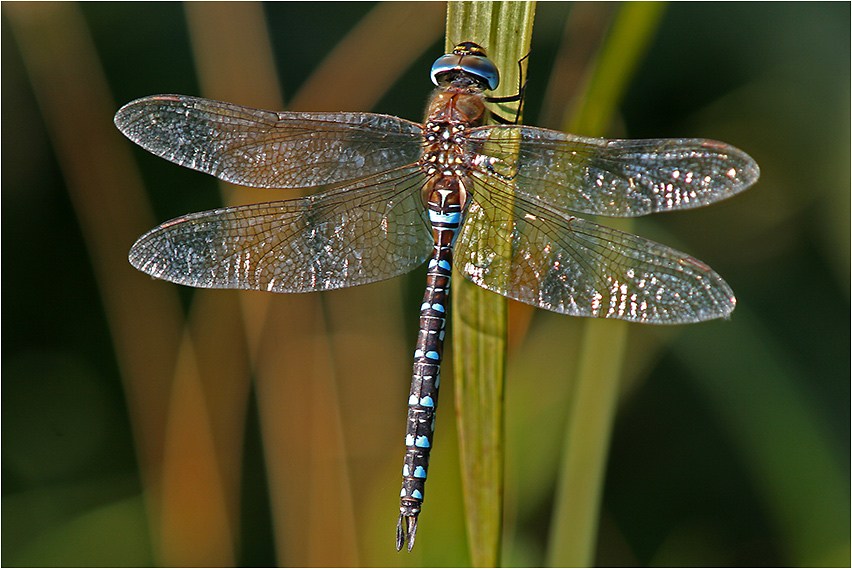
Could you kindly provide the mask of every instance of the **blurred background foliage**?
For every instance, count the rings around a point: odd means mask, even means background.
[[[415,551],[401,558],[393,549],[406,396],[423,272],[349,291],[294,296],[190,290],[149,279],[126,264],[126,253],[135,238],[165,219],[222,204],[280,199],[284,193],[230,189],[133,148],[111,125],[117,107],[140,96],[167,92],[205,96],[263,108],[375,111],[419,120],[430,88],[425,70],[442,51],[444,7],[440,4],[299,3],[245,4],[118,3],[50,4],[2,4],[2,287],[2,564],[7,565],[467,565],[453,418],[451,373],[446,373],[430,485]],[[612,440],[596,557],[599,566],[850,565],[850,4],[801,3],[672,3],[630,87],[610,136],[716,138],[743,148],[761,164],[761,180],[747,193],[714,207],[638,220],[634,232],[688,251],[713,266],[738,294],[732,321],[673,328],[630,326],[622,400]],[[576,320],[536,311],[530,323],[513,328],[506,393],[506,565],[544,564],[560,445],[580,329]],[[534,28],[525,123],[558,128],[571,107],[571,95],[602,36],[613,11],[608,4],[540,3]]]

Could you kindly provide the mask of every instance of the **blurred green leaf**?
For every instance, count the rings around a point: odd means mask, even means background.
[[[849,562],[849,537],[852,530],[849,513],[850,496],[848,476],[844,475],[837,441],[833,441],[814,401],[797,386],[807,384],[807,374],[797,371],[745,307],[739,307],[735,315],[737,327],[726,323],[696,327],[690,334],[682,334],[675,343],[674,352],[691,371],[691,377],[704,394],[753,478],[753,483],[781,533],[792,564],[799,566],[846,566]]]
[[[615,321],[591,320],[585,322],[576,376],[570,402],[568,421],[563,447],[563,458],[557,492],[553,524],[550,531],[548,564],[552,566],[590,566],[594,564],[601,499],[611,435],[621,383],[622,366],[627,340],[627,324]],[[623,96],[627,85],[656,30],[663,12],[663,4],[655,2],[624,3],[615,18],[592,71],[577,112],[570,122],[569,131],[575,134],[594,136],[604,135]],[[631,225],[621,219],[615,223],[608,219],[607,226],[627,231]]]
[[[4,565],[15,566],[50,567],[56,566],[113,567],[153,566],[155,562],[149,533],[144,501],[141,496],[135,496],[90,511],[48,529],[18,550],[14,558],[2,560]]]

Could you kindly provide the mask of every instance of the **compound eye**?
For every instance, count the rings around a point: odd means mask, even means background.
[[[436,86],[440,86],[439,76],[448,73],[465,74],[472,77],[485,88],[492,90],[496,89],[499,84],[499,72],[495,65],[486,57],[477,53],[451,53],[442,56],[436,60],[431,69],[431,80]]]
[[[499,72],[496,66],[488,58],[483,55],[468,55],[462,57],[460,64],[461,70],[482,80],[489,90],[495,90],[499,84]]]
[[[460,63],[462,56],[454,54],[445,54],[436,60],[431,67],[431,81],[437,86],[439,86],[438,75],[450,72],[456,70],[456,71],[461,70]]]

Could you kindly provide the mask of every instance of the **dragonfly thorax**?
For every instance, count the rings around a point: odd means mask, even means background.
[[[453,88],[437,92],[428,104],[425,122],[429,125],[439,124],[460,125],[464,127],[479,126],[485,123],[486,109],[484,98],[481,92],[472,92]]]
[[[464,162],[461,135],[465,129],[460,125],[426,123],[426,129],[427,133],[424,151],[420,162],[425,172],[431,176],[437,175],[450,176],[464,176],[463,168]]]
[[[482,95],[478,93],[459,92],[454,89],[449,89],[435,94],[428,107],[424,128],[425,139],[423,152],[420,163],[428,175],[465,176],[464,146],[466,130],[483,124],[486,114],[486,108]]]

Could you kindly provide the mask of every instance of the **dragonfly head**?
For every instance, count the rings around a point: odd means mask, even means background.
[[[472,42],[462,42],[453,49],[452,53],[446,54],[437,59],[431,69],[431,80],[437,87],[448,85],[460,78],[464,78],[472,82],[484,90],[495,90],[499,83],[499,73],[497,67],[487,57],[483,48]]]

